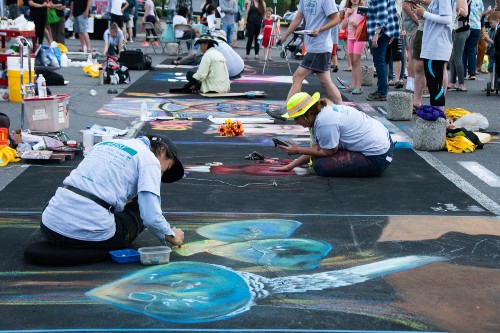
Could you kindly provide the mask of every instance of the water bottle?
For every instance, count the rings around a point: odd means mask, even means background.
[[[84,131],[83,132],[83,143],[82,141],[83,147],[83,154],[85,157],[89,153],[92,148],[94,144],[94,134],[90,126],[86,126],[86,130]]]
[[[104,71],[101,67],[99,70],[99,85],[104,85]]]
[[[148,113],[148,109],[147,104],[146,102],[142,102],[141,107],[141,113],[140,120],[143,121],[147,121],[149,120]]]
[[[260,46],[262,43],[263,35],[261,34],[259,34],[257,40],[257,42]]]
[[[60,63],[61,67],[68,67],[68,58],[66,54],[67,53],[62,53],[61,55],[61,59]]]
[[[47,92],[46,81],[42,74],[39,74],[37,79],[38,95],[41,98],[46,98],[47,96]]]

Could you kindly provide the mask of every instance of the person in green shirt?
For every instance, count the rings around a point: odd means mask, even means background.
[[[230,91],[230,84],[228,71],[225,57],[213,46],[218,45],[217,39],[209,35],[202,35],[195,43],[195,45],[200,45],[200,49],[203,54],[203,56],[198,69],[196,72],[188,71],[186,77],[189,82],[184,88],[193,91],[199,91],[203,93],[212,92],[225,93]]]

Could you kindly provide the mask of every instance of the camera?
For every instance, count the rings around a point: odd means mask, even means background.
[[[368,7],[364,6],[358,6],[357,13],[361,15],[366,16],[368,12]]]

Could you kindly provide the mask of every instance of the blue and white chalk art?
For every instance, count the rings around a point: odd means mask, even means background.
[[[397,272],[445,260],[447,258],[432,256],[409,256],[394,258],[346,269],[303,275],[297,275],[274,278],[268,278],[247,272],[235,271],[227,267],[192,261],[178,262],[147,268],[117,281],[89,291],[86,295],[128,310],[144,314],[166,322],[191,324],[221,320],[236,316],[248,310],[260,300],[275,294],[311,292],[351,285]]]

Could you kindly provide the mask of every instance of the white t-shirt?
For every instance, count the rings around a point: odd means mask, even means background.
[[[305,30],[313,30],[321,27],[327,24],[331,20],[327,17],[337,12],[338,12],[335,2],[332,0],[301,0],[298,7],[298,11],[302,13],[306,22]],[[321,53],[332,52],[333,44],[331,37],[331,33],[329,30],[321,32],[317,37],[313,37],[306,35],[304,40],[307,52],[314,53]]]
[[[93,194],[115,207],[116,212],[122,211],[127,202],[141,191],[149,192],[160,196],[161,173],[160,163],[144,142],[139,139],[115,140],[101,143],[94,146],[90,152],[70,175],[65,179],[63,183]],[[93,241],[103,241],[112,237],[116,231],[114,215],[92,201],[67,189],[59,188],[42,214],[42,222],[48,228],[62,235],[75,239]],[[106,164],[106,168],[101,167]]]
[[[115,15],[122,16],[123,14],[121,10],[123,3],[127,2],[125,1],[127,0],[111,0],[111,13]]]
[[[430,19],[425,19],[424,23],[422,44],[422,48],[420,57],[423,59],[449,61],[452,51],[453,44],[452,37],[453,24],[455,15],[456,1],[454,0],[433,0],[429,5],[427,9],[428,12],[441,16],[449,16],[452,18],[449,24],[443,24],[435,22]]]
[[[218,40],[218,45],[215,46],[215,48],[222,53],[226,60],[226,63],[229,76],[230,77],[236,76],[242,72],[244,68],[244,62],[240,55],[229,45],[225,42],[221,40]]]
[[[188,24],[187,19],[184,17],[180,15],[175,15],[173,18],[172,22],[174,29],[176,25],[181,24]],[[182,38],[184,33],[184,31],[180,30],[175,30],[175,37],[178,38]]]
[[[149,8],[148,12],[143,15],[150,16],[155,16],[155,5],[153,1],[151,0],[147,0],[146,3],[147,5],[149,2]]]
[[[321,148],[332,149],[339,147],[339,149],[356,152],[360,152],[366,156],[374,156],[386,153],[390,147],[389,133],[386,127],[382,123],[352,107],[341,105],[334,105],[330,104],[323,108],[316,118],[313,129],[313,142],[317,143]]]

